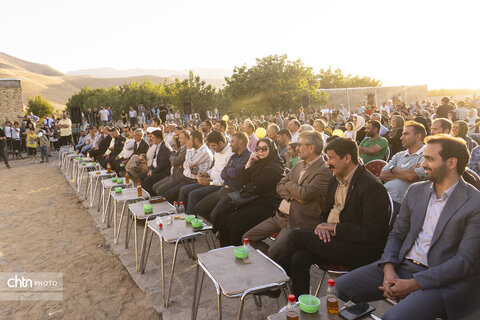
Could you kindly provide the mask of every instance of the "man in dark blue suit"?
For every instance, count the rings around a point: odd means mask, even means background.
[[[153,189],[153,185],[157,182],[166,177],[170,175],[171,169],[170,157],[172,153],[172,149],[170,145],[166,141],[165,143],[163,133],[160,129],[152,132],[151,139],[153,144],[157,146],[152,164],[147,172],[142,173],[140,177],[140,181],[143,188],[152,196],[157,195]]]
[[[464,140],[445,135],[438,135],[427,138],[427,144],[424,150],[422,166],[425,170],[427,181],[412,184],[406,194],[393,229],[389,237],[381,259],[371,264],[355,270],[337,279],[336,285],[342,298],[355,301],[369,301],[378,300],[384,297],[400,301],[383,315],[383,319],[432,319],[446,316],[450,319],[480,319],[480,192],[464,181],[461,175],[464,171],[469,159],[469,154]]]

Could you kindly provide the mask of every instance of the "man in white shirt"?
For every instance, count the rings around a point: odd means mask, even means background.
[[[89,130],[89,131],[85,136],[84,141],[85,141],[84,145],[81,150],[82,154],[86,154],[86,152],[93,147],[93,144],[97,135],[97,131],[95,127],[94,127]]]
[[[167,123],[166,128],[165,137],[165,141],[169,143],[171,147],[175,146],[174,135],[175,137],[175,131],[176,125],[173,123]]]
[[[298,141],[298,131],[301,125],[301,124],[298,120],[294,119],[291,119],[288,125],[288,129],[291,133],[292,137],[291,141],[297,143]]]
[[[12,150],[18,158],[24,159],[23,158],[21,154],[21,134],[18,122],[14,122],[13,126],[11,127],[12,143]]]
[[[314,130],[321,133],[323,137],[325,142],[326,142],[329,137],[328,135],[324,133],[324,128],[325,130],[326,125],[324,121],[325,120],[320,119],[316,119],[313,124]]]
[[[187,185],[181,188],[180,191],[178,200],[184,203],[187,214],[192,214],[195,206],[201,199],[211,193],[215,192],[223,186],[224,182],[221,177],[221,173],[224,167],[227,165],[228,161],[233,154],[230,146],[226,141],[225,137],[220,131],[214,131],[207,137],[207,141],[212,149],[215,151],[214,156],[213,167],[208,170],[203,172],[199,172],[197,182],[193,184]]]
[[[102,106],[100,111],[99,112],[101,124],[102,126],[106,126],[108,123],[108,116],[109,114],[107,109],[103,106]]]
[[[164,185],[156,191],[158,194],[163,196],[170,202],[177,201],[180,190],[183,186],[197,182],[199,172],[205,172],[210,169],[213,161],[213,156],[210,150],[204,142],[204,137],[202,132],[198,131],[193,131],[188,142],[186,143],[187,148],[184,165],[184,170],[182,179],[178,181],[173,181]]]
[[[8,120],[5,124],[4,131],[6,138],[6,143],[7,151],[11,150],[12,148],[12,126],[10,122]]]

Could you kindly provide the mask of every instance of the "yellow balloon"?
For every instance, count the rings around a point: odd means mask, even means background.
[[[222,120],[227,121],[229,121],[229,116],[228,115],[224,115],[222,118]]]
[[[337,129],[332,132],[332,136],[335,136],[344,137],[344,132],[342,131],[343,130]]]
[[[257,128],[255,133],[257,137],[257,138],[261,139],[265,137],[266,135],[266,130],[262,127],[258,127],[260,128]]]

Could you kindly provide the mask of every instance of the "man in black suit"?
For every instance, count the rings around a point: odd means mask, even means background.
[[[120,176],[125,176],[125,166],[121,167],[120,165],[122,164],[126,165],[128,161],[132,155],[139,155],[148,151],[149,147],[148,143],[143,139],[143,133],[142,129],[136,129],[133,133],[129,132],[131,138],[126,141],[124,147],[122,151],[116,158],[113,166],[112,167],[117,173]]]
[[[110,131],[110,135],[112,139],[110,143],[110,145],[104,155],[99,161],[103,168],[107,168],[108,163],[110,163],[111,167],[113,168],[114,161],[117,156],[123,149],[125,143],[125,139],[124,137],[120,135],[118,128],[114,127],[109,130]]]
[[[107,150],[110,145],[112,138],[110,134],[109,133],[110,128],[108,126],[104,127],[102,125],[99,129],[99,130],[103,137],[98,146],[98,147],[90,149],[89,152],[92,157],[96,160],[99,161],[104,154]]]
[[[140,181],[142,186],[151,196],[156,195],[155,191],[153,189],[153,185],[158,181],[170,175],[171,169],[170,157],[173,151],[170,145],[164,141],[163,131],[157,130],[152,132],[151,137],[152,143],[157,146],[152,164],[148,171],[141,174]]]
[[[327,163],[332,170],[335,176],[330,179],[324,207],[321,214],[321,220],[314,230],[310,229],[296,229],[291,232],[279,259],[280,263],[291,277],[293,294],[298,296],[309,292],[310,282],[310,268],[312,264],[340,264],[350,268],[354,268],[365,265],[374,261],[380,257],[388,234],[389,210],[389,200],[387,191],[376,177],[359,164],[357,143],[347,138],[337,138],[329,143],[325,149],[328,159]]]

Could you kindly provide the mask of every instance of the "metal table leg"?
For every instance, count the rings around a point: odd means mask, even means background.
[[[176,258],[178,250],[178,246],[180,241],[177,241],[175,245],[174,253],[173,258],[171,269],[167,294],[166,301],[166,307],[168,307],[171,290],[173,279],[174,269],[176,262]],[[180,240],[183,241],[185,240]]]

